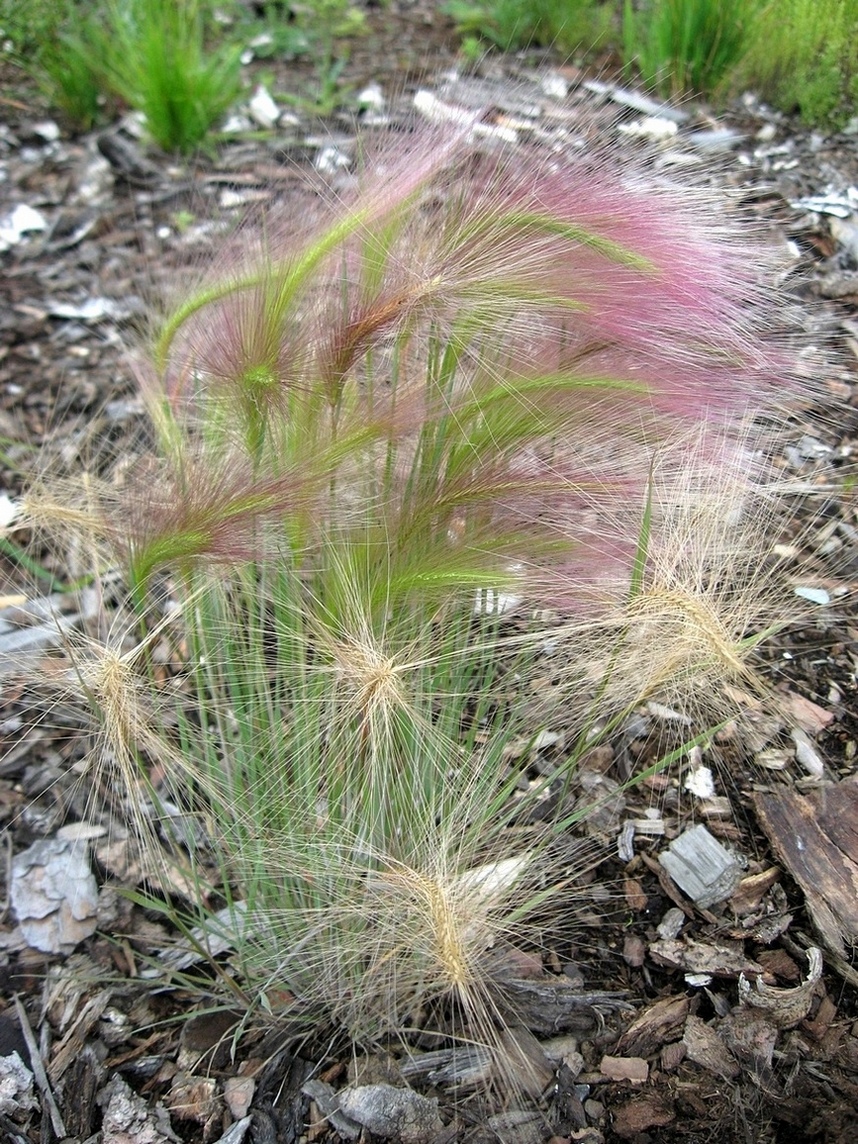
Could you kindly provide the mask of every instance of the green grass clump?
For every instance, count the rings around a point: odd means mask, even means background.
[[[214,41],[220,34],[205,0],[107,0],[103,3],[85,4],[78,0],[63,0],[55,6],[35,6],[35,23],[28,29],[17,15],[11,15],[7,25],[16,63],[33,77],[47,100],[77,130],[88,130],[122,103],[144,114],[150,137],[165,150],[189,153],[197,147],[241,92],[239,46]]]
[[[38,48],[54,35],[66,12],[66,6],[59,0],[31,0],[26,5],[14,0],[0,0],[0,35],[7,58],[19,63],[32,56]]]
[[[37,0],[27,5],[4,0],[0,5],[0,34],[5,42],[7,57],[14,66],[33,79],[49,105],[58,112],[66,124],[77,130],[89,130],[106,110],[107,90],[101,64],[108,48],[102,10],[80,4],[75,0],[58,0],[54,3]]]
[[[207,46],[213,29],[207,0],[112,0],[107,9],[111,50],[106,60],[105,76],[110,89],[131,107],[144,113],[150,137],[165,150],[189,153],[197,147],[241,93],[239,46],[225,43]]]
[[[495,0],[488,3],[473,3],[468,0],[451,0],[442,9],[455,20],[458,33],[468,42],[473,40],[486,42],[506,52],[528,47],[553,47],[562,52],[591,48],[603,39],[611,25],[610,6],[591,0]]]
[[[736,65],[745,50],[747,31],[760,0],[641,0],[640,4],[624,0],[623,17],[623,53],[627,67],[634,67],[645,82],[670,95],[714,93]]]
[[[746,55],[737,73],[736,81],[759,90],[763,96],[787,112],[797,111],[808,125],[829,129],[842,127],[858,113],[858,0],[780,0],[765,5],[751,26]]]

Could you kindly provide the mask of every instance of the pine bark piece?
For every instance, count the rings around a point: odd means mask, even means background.
[[[688,1059],[724,1079],[734,1079],[741,1071],[738,1064],[716,1032],[699,1018],[693,1015],[688,1016],[682,1042],[686,1046]]]
[[[178,1144],[180,1139],[172,1130],[169,1115],[160,1101],[150,1108],[145,1099],[133,1092],[120,1075],[115,1074],[99,1095],[98,1102],[104,1110],[102,1128],[103,1144]]]
[[[555,1071],[553,1065],[549,1062],[541,1045],[532,1032],[523,1026],[505,1027],[501,1035],[501,1042],[507,1054],[507,1067],[510,1071],[510,1079],[515,1079],[523,1092],[537,1099],[554,1079]]]
[[[600,1073],[612,1081],[629,1081],[634,1084],[642,1084],[646,1082],[649,1076],[649,1070],[647,1062],[642,1057],[623,1057],[606,1055],[601,1059]]]
[[[88,846],[85,841],[67,841],[57,838],[39,840],[13,859],[10,892],[10,899],[25,939],[31,947],[47,953],[69,953],[81,942],[93,934],[97,926],[98,886],[92,873]]]
[[[749,915],[759,908],[763,900],[773,885],[779,882],[782,875],[780,870],[773,866],[759,873],[742,878],[736,890],[730,899],[730,905],[733,911],[737,916],[742,917]]]
[[[424,1144],[439,1134],[444,1128],[439,1116],[437,1098],[428,1098],[407,1088],[398,1088],[385,1084],[377,1084],[344,1089],[338,1093],[340,1110],[350,1120],[354,1121],[375,1135],[385,1138],[394,1137],[403,1144]]]
[[[858,866],[858,783],[826,784],[811,792],[808,797],[816,811],[818,825],[844,854],[849,859]]]
[[[656,964],[680,970],[687,974],[706,974],[722,978],[737,978],[743,973],[755,977],[764,972],[760,964],[745,955],[743,942],[723,940],[716,941],[699,941],[689,939],[655,941],[650,943],[649,956]]]
[[[87,1039],[113,998],[112,989],[106,989],[93,996],[85,1005],[59,1044],[54,1047],[50,1064],[47,1071],[52,1083],[56,1084],[60,1081],[69,1067],[79,1058]]]
[[[621,1036],[614,1050],[621,1055],[648,1057],[653,1055],[667,1042],[675,1041],[680,1035],[688,1015],[690,1003],[689,998],[683,995],[664,998],[654,1003],[638,1016]]]
[[[825,830],[823,824],[831,825],[839,808],[841,821],[838,826],[838,837],[844,838],[858,829],[858,801],[833,784],[825,788],[825,813],[822,817],[813,802],[788,787],[753,795],[758,820],[780,860],[803,891],[814,926],[827,949],[842,959],[849,959],[849,947],[858,941],[858,864],[844,853]]]
[[[522,1025],[539,1035],[551,1036],[561,1032],[572,1032],[583,1036],[592,1033],[599,1025],[603,1015],[631,1009],[625,992],[594,991],[584,992],[570,979],[559,976],[544,976],[537,980],[513,978],[503,980],[503,1014],[508,1023]]]
[[[738,990],[741,1005],[766,1011],[770,1020],[780,1028],[791,1028],[807,1017],[816,991],[816,985],[822,974],[822,954],[815,946],[808,950],[809,969],[807,978],[797,986],[784,988],[768,985],[758,976],[754,988],[744,975],[740,976]]]
[[[661,1094],[649,1093],[635,1098],[614,1111],[612,1125],[614,1134],[624,1139],[632,1139],[649,1129],[669,1126],[676,1118],[675,1106],[669,1098]]]

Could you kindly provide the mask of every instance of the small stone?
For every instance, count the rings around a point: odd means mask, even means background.
[[[387,104],[382,89],[378,83],[371,83],[359,92],[355,100],[357,106],[363,110],[370,110],[376,112],[382,112]]]
[[[540,83],[540,90],[548,97],[554,100],[561,101],[565,99],[568,93],[568,84],[565,78],[557,72],[549,72],[542,77]]]
[[[19,204],[8,213],[0,219],[0,250],[5,249],[19,242],[26,233],[45,231],[48,226],[47,220],[43,214],[26,204]]]
[[[807,774],[814,778],[823,778],[825,768],[823,759],[812,743],[807,734],[799,728],[795,727],[790,731],[795,747],[795,757]]]
[[[687,774],[684,783],[684,789],[701,799],[711,799],[715,793],[714,779],[711,768],[704,766],[698,766]]]
[[[237,1076],[227,1078],[224,1082],[224,1098],[231,1115],[234,1119],[239,1120],[247,1116],[254,1095],[256,1083],[252,1077],[245,1077]]]
[[[671,907],[665,914],[657,928],[657,932],[660,938],[664,940],[671,940],[677,937],[682,929],[686,919],[683,911],[676,907]]]
[[[815,588],[807,586],[799,586],[794,589],[795,595],[812,603],[822,606],[830,604],[831,598],[827,590],[820,588]]]
[[[407,1088],[398,1088],[385,1084],[377,1084],[342,1090],[338,1093],[340,1110],[347,1117],[372,1133],[387,1139],[392,1137],[405,1144],[423,1144],[433,1139],[444,1128],[438,1112],[438,1099],[425,1097]]]
[[[255,123],[264,129],[269,130],[275,126],[280,116],[280,109],[265,86],[260,84],[257,87],[248,103],[248,112]]]
[[[17,1051],[0,1058],[0,1112],[6,1117],[29,1112],[39,1106],[33,1094],[34,1077],[32,1072],[24,1063]]]
[[[653,116],[649,116],[629,124],[622,124],[617,128],[618,132],[633,138],[643,138],[658,142],[665,142],[674,138],[678,132],[678,127],[677,123],[669,119]]]

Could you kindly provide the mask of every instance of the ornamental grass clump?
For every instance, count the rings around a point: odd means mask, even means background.
[[[169,802],[197,822],[194,845],[162,829],[200,884],[219,886],[187,911],[198,949],[227,934],[230,988],[252,1008],[306,1029],[333,1026],[364,1044],[434,1025],[502,1051],[510,951],[541,948],[541,919],[568,891],[576,870],[569,827],[588,810],[573,799],[576,761],[592,739],[601,696],[626,709],[659,690],[680,691],[699,667],[685,656],[655,667],[644,653],[677,589],[657,543],[661,525],[685,537],[668,510],[652,511],[662,458],[693,429],[733,483],[744,479],[728,441],[751,408],[777,398],[781,380],[757,337],[763,297],[748,277],[745,241],[709,196],[621,171],[612,156],[570,159],[529,149],[482,149],[467,123],[441,132],[421,131],[368,159],[354,196],[302,219],[269,217],[240,231],[195,288],[165,307],[136,366],[157,438],[157,452],[127,472],[124,486],[87,518],[103,567],[121,566],[129,594],[131,653],[69,649],[65,688],[92,704],[104,756],[117,761],[129,793],[150,807],[149,843]],[[546,637],[533,615],[547,603],[563,614],[562,638],[581,655],[596,623],[615,637],[618,657],[593,661],[603,680],[577,715],[580,741],[548,775],[526,776],[510,748],[541,731],[523,698]],[[614,683],[614,671],[637,622],[646,629],[632,682]],[[736,674],[731,652],[707,660],[707,689]],[[710,627],[698,617],[715,588],[691,584],[705,603],[685,608],[680,625]],[[617,620],[617,583],[629,589]],[[725,639],[744,647],[736,624]]]
[[[711,435],[696,433],[670,442],[653,459],[643,517],[633,504],[622,505],[601,522],[605,530],[628,536],[638,527],[639,547],[632,561],[617,562],[616,577],[606,576],[590,588],[590,623],[584,634],[580,620],[558,625],[550,638],[564,670],[551,703],[561,702],[572,722],[582,723],[597,704],[601,720],[616,718],[652,700],[667,706],[689,726],[715,726],[735,716],[740,708],[778,705],[756,655],[761,644],[803,615],[798,598],[787,594],[772,539],[783,525],[784,499],[746,437],[714,442]],[[546,571],[541,597],[567,613],[575,609],[580,597],[580,571],[575,563],[568,569],[560,562]]]

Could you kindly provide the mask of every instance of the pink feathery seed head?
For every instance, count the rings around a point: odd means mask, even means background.
[[[314,372],[321,386],[335,401],[347,380],[357,378],[368,383],[372,381],[361,368],[371,352],[384,351],[381,358],[376,354],[372,370],[373,374],[381,373],[386,384],[391,382],[388,350],[398,341],[398,350],[403,348],[401,335],[419,314],[428,310],[432,300],[417,276],[398,272],[394,269],[380,288],[372,291],[364,291],[359,284],[343,281],[340,301],[333,300],[330,307],[317,313],[316,324],[318,331],[314,361]]]
[[[286,517],[293,521],[311,518],[324,493],[323,477],[294,472],[262,479],[255,476],[248,461],[240,456],[220,456],[214,461],[201,455],[183,458],[178,467],[170,464],[139,474],[112,522],[116,543],[137,578],[145,578],[157,568],[183,566],[201,560],[230,564],[264,557],[270,524],[277,525]]]
[[[312,349],[305,323],[295,313],[282,317],[273,313],[272,300],[277,283],[264,280],[253,287],[230,294],[190,321],[175,349],[166,380],[167,389],[186,391],[191,380],[198,400],[221,400],[241,406],[249,402],[264,411],[284,410],[291,393],[307,389],[312,375]]]
[[[327,196],[329,204],[337,214],[347,211],[360,219],[363,227],[370,233],[375,225],[394,217],[405,206],[418,202],[422,194],[443,182],[456,167],[469,155],[473,147],[473,129],[480,117],[479,113],[465,114],[457,124],[422,125],[405,132],[398,131],[392,141],[386,136],[365,146],[360,155],[351,187],[338,194],[331,193]]]
[[[759,330],[765,314],[764,296],[755,279],[757,259],[748,257],[748,241],[757,238],[749,229],[727,223],[723,207],[712,194],[692,188],[673,189],[654,177],[627,177],[610,157],[561,159],[516,151],[473,165],[470,178],[459,183],[446,255],[453,292],[474,283],[504,282],[565,298],[581,308],[567,312],[562,335],[574,344],[598,339],[614,346],[614,359],[644,378],[654,379],[654,399],[670,409],[681,396],[671,378],[684,374],[687,398],[719,411],[766,396],[778,373],[773,356],[759,346]],[[484,219],[483,229],[468,228],[468,221]]]
[[[611,511],[617,505],[641,506],[647,469],[642,464],[636,473],[631,465],[625,472],[618,468],[613,474],[589,468],[582,459],[577,462],[573,455],[550,465],[541,488],[528,489],[524,481],[497,509],[497,522],[517,528],[520,535],[532,535],[533,541],[517,555],[522,565],[521,593],[531,606],[547,607],[566,615],[578,617],[597,615],[614,599],[617,582],[627,582],[636,551],[637,535],[633,528],[619,526]]]
[[[322,320],[331,318],[343,300],[336,290],[346,282],[354,288],[360,285],[359,264],[371,247],[376,229],[381,230],[383,245],[389,241],[392,226],[408,226],[423,195],[467,149],[472,118],[458,126],[417,130],[391,147],[378,146],[368,150],[350,187],[337,192],[315,185],[315,194],[290,195],[288,202],[251,215],[222,245],[218,258],[200,276],[194,288],[172,298],[173,316],[196,299],[204,300],[171,336],[163,386],[174,395],[199,373],[226,387],[263,371],[291,378],[317,357]],[[321,365],[330,357],[336,368],[367,341],[367,330],[388,325],[391,319],[373,306],[368,313],[354,314],[348,308],[340,346],[332,336],[327,352],[322,346]],[[413,300],[419,293],[421,270],[411,268],[414,251],[405,239],[384,270],[380,311],[403,290]],[[276,306],[279,288],[297,268],[311,267],[284,312]]]

